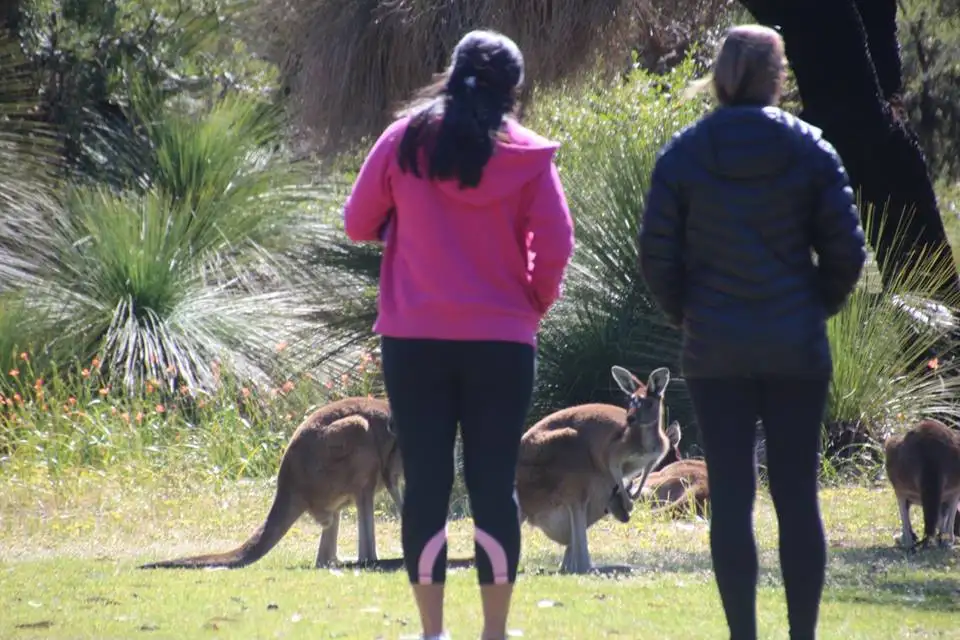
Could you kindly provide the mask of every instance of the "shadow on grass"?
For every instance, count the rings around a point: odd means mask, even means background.
[[[711,569],[709,553],[670,552],[659,556],[654,554],[636,555],[627,563],[615,563],[596,562],[591,575],[605,577],[616,577],[666,572],[671,573],[696,573]],[[342,570],[355,570],[390,573],[404,570],[403,558],[392,558],[365,563],[354,561],[340,562],[336,568]],[[559,559],[540,554],[536,559],[524,561],[520,569],[521,574],[538,576],[559,575]],[[448,569],[469,569],[475,566],[475,558],[449,558],[447,564]],[[289,567],[299,570],[309,568],[305,566]]]
[[[908,606],[931,611],[960,611],[960,576],[956,572],[956,562],[960,549],[926,549],[907,551],[891,545],[838,549],[829,552],[828,584],[824,599],[844,603]]]

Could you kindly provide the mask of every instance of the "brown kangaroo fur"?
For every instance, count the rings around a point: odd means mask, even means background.
[[[608,512],[623,522],[629,519],[631,504],[624,484],[641,474],[644,479],[668,451],[670,442],[664,430],[663,396],[670,379],[669,369],[661,367],[651,373],[646,386],[623,367],[614,366],[611,372],[619,387],[629,398],[628,409],[608,404],[584,404],[560,410],[544,418],[528,430],[522,438],[517,474],[517,492],[522,518],[541,530],[552,540],[566,547],[560,573],[584,573],[592,568],[587,542],[586,530]]]
[[[937,420],[924,419],[904,434],[889,437],[884,443],[886,471],[898,501],[902,532],[899,542],[903,547],[912,548],[918,544],[909,519],[910,504],[921,504],[924,516],[924,536],[919,545],[928,546],[938,534],[941,544],[951,545],[955,540],[960,502],[960,434]]]
[[[389,428],[390,413],[387,400],[355,397],[340,400],[321,407],[302,422],[292,436],[280,464],[274,501],[266,519],[245,543],[230,552],[182,558],[146,564],[140,568],[192,568],[215,567],[239,568],[257,561],[272,549],[304,512],[309,512],[322,528],[315,566],[319,568],[337,563],[337,544],[341,511],[351,503],[356,503],[359,529],[358,563],[377,562],[374,515],[374,497],[380,487],[384,485],[399,508],[402,498],[397,485],[402,473],[402,466],[395,438]]]
[[[666,431],[671,442],[674,460],[668,464],[661,466],[650,474],[645,486],[637,487],[635,482],[629,489],[630,498],[638,499],[662,506],[653,509],[653,513],[663,513],[675,518],[686,514],[692,505],[697,515],[705,517],[710,494],[706,464],[702,459],[685,459],[680,455],[678,446],[681,438],[680,424],[675,420]]]

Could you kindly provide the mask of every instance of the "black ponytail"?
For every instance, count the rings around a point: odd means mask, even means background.
[[[523,79],[523,59],[516,45],[505,36],[487,31],[475,31],[466,35],[454,50],[453,61],[445,80],[421,92],[421,96],[431,96],[411,109],[412,116],[398,149],[398,160],[401,171],[434,180],[457,179],[461,188],[475,187],[480,183],[484,169],[494,152],[496,136],[503,124],[504,119],[515,107],[517,91]],[[427,171],[422,173],[420,162],[427,159]]]

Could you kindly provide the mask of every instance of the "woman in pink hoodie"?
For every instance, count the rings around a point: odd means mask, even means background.
[[[345,231],[353,241],[384,241],[375,332],[382,336],[383,373],[405,472],[402,530],[405,563],[420,612],[424,638],[443,638],[443,587],[446,569],[446,522],[454,476],[453,453],[458,423],[464,445],[464,473],[475,525],[476,560],[484,611],[484,638],[503,638],[520,552],[520,524],[514,484],[518,450],[534,386],[537,331],[542,318],[559,297],[564,274],[573,252],[573,226],[553,157],[559,145],[521,126],[512,116],[524,74],[522,54],[511,39],[491,31],[474,31],[463,37],[454,50],[451,65],[435,84],[426,88],[374,144],[357,177],[344,211]]]

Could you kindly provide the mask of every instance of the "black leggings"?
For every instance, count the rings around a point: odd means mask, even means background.
[[[520,343],[488,341],[452,341],[382,337],[383,374],[404,469],[405,486],[402,513],[402,546],[410,582],[422,584],[444,583],[446,572],[446,524],[454,475],[454,447],[458,422],[463,439],[464,475],[475,526],[475,559],[480,584],[514,583],[520,554],[519,507],[514,488],[519,445],[531,400],[534,381],[535,347]]]
[[[818,501],[818,458],[821,422],[824,414],[829,383],[827,379],[768,378],[764,379],[686,379],[694,406],[707,462],[711,501],[710,541],[714,571],[732,640],[756,640],[756,592],[758,565],[752,518],[756,490],[754,464],[754,448],[757,417],[762,420],[766,438],[766,453],[770,491],[779,523],[779,554],[787,601],[791,640],[811,640],[815,635],[826,566],[826,541]]]

